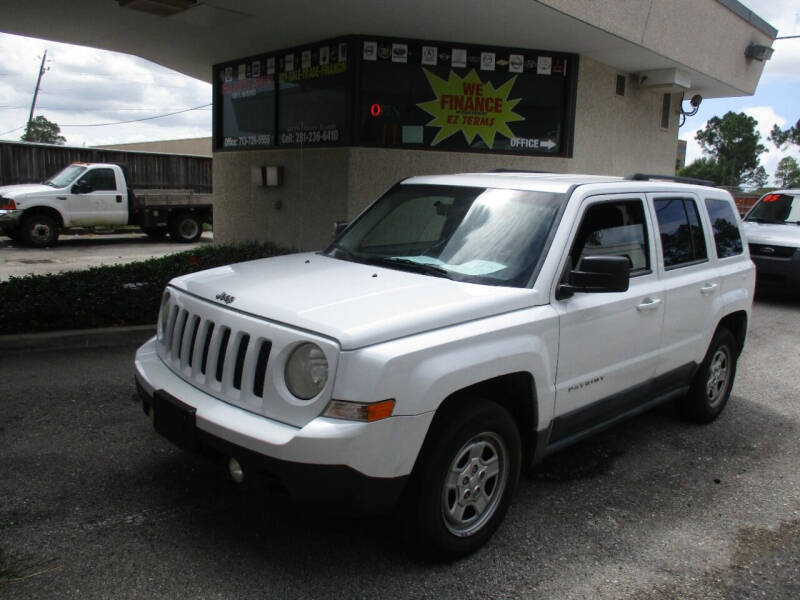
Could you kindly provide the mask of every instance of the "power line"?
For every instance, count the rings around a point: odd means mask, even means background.
[[[123,121],[103,123],[83,124],[59,124],[59,127],[95,127],[133,123],[156,119],[183,113],[206,108],[213,105],[210,103],[199,106],[154,116],[138,119]]]
[[[0,133],[0,136],[6,135],[15,131],[22,129],[27,125],[24,124],[12,129],[5,132]]]
[[[182,110],[177,107],[150,107],[128,108],[112,108],[106,107],[82,108],[60,107],[39,106],[39,110],[47,110],[63,112],[108,112],[131,111],[176,110]],[[11,110],[28,109],[28,106],[0,105],[0,110]]]

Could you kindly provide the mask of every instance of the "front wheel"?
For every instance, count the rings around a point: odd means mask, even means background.
[[[25,217],[22,222],[21,229],[22,239],[29,245],[38,248],[42,248],[54,245],[58,238],[59,234],[59,226],[55,219],[46,214],[33,214]]]
[[[677,407],[680,414],[686,420],[701,424],[708,423],[717,418],[724,408],[729,398],[735,377],[739,346],[735,338],[729,330],[722,328],[715,333],[703,362],[700,366],[691,384],[689,393],[678,400]]]
[[[183,243],[190,243],[195,242],[202,236],[202,225],[200,219],[192,213],[180,213],[171,218],[170,224],[170,237],[175,241]]]
[[[409,490],[407,513],[410,523],[409,533],[420,551],[431,559],[450,559],[469,554],[487,542],[504,518],[519,479],[521,447],[518,429],[507,411],[492,401],[468,401],[454,414],[450,414],[431,431]]]

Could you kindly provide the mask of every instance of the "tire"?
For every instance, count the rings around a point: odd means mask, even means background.
[[[452,559],[470,554],[487,542],[504,518],[519,479],[521,456],[520,436],[515,422],[506,410],[492,402],[471,398],[459,404],[456,410],[438,418],[429,434],[414,472],[405,501],[406,530],[416,549],[429,559],[436,560]]]
[[[24,217],[20,229],[22,240],[28,245],[38,248],[42,248],[54,245],[58,238],[59,234],[59,225],[57,221],[48,215],[43,213],[35,213]]]
[[[192,213],[180,213],[172,217],[169,228],[170,237],[176,242],[187,243],[195,242],[202,236],[202,225],[200,219]]]
[[[712,340],[707,353],[692,382],[689,393],[677,401],[678,414],[685,420],[700,424],[708,423],[717,418],[727,404],[735,377],[739,346],[733,334],[727,329],[723,328],[717,330]]]
[[[141,231],[151,238],[156,239],[163,239],[167,235],[168,231],[168,227],[148,227],[142,226]]]

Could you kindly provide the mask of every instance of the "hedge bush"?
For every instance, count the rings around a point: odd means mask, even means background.
[[[212,245],[163,257],[121,265],[94,267],[81,271],[73,271],[50,275],[31,275],[23,277],[13,277],[8,281],[0,283],[0,334],[24,333],[130,325],[152,324],[156,322],[162,292],[168,281],[177,276],[227,264],[290,253],[291,250],[268,243],[251,243],[238,245]]]

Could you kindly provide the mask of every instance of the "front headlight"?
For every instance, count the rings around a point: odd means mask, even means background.
[[[323,389],[328,379],[329,371],[327,359],[321,348],[314,343],[303,343],[293,350],[287,361],[284,374],[287,387],[292,394],[300,399],[307,400],[317,396]]]

